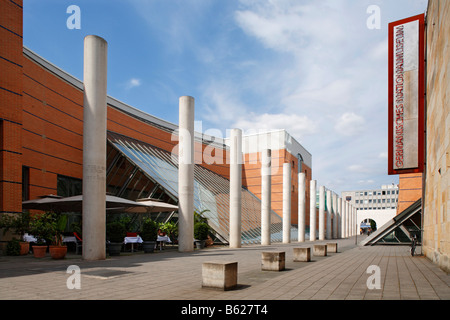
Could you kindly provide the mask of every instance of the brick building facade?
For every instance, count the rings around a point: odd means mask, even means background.
[[[58,179],[65,177],[72,179],[82,179],[83,153],[83,83],[52,64],[23,46],[23,0],[0,0],[1,9],[0,18],[0,154],[0,214],[18,213],[22,212],[22,201],[50,194],[58,194]],[[107,107],[107,130],[138,140],[169,152],[173,151],[177,143],[172,137],[178,126],[147,114],[108,96]],[[292,196],[292,222],[296,224],[297,216],[298,181],[296,169],[298,165],[297,154],[291,154],[285,149],[271,151],[277,161],[279,168],[274,168],[280,176],[273,175],[273,210],[282,217],[282,193],[279,184],[284,162],[293,163]],[[206,148],[211,148],[210,143],[203,139],[202,134],[197,134],[195,146],[196,163],[227,179],[229,178],[228,152],[225,143],[215,143],[213,147],[222,158],[218,163],[208,164],[200,160]],[[252,172],[260,172],[261,165],[259,161],[256,165],[243,165],[243,187],[258,196],[258,183],[251,179]],[[311,164],[303,164],[303,171],[307,173],[307,191],[312,173]],[[309,205],[309,192],[307,192],[307,202]]]

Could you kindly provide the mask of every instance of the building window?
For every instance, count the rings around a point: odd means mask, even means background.
[[[29,188],[29,168],[30,167],[22,166],[22,201],[25,201],[30,199]]]
[[[82,180],[80,179],[70,177],[61,175],[57,175],[57,195],[65,197],[68,197],[82,194]]]
[[[304,160],[303,159],[302,155],[299,152],[297,156],[298,166],[298,173],[301,173],[302,171],[302,164]]]

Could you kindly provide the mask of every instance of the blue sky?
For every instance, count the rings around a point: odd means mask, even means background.
[[[377,188],[383,184],[398,183],[398,176],[387,176],[387,23],[426,12],[427,0],[137,0],[24,0],[24,45],[52,63],[81,80],[83,79],[83,40],[86,35],[93,34],[103,37],[108,43],[108,95],[155,116],[178,124],[178,98],[186,94],[196,99],[196,120],[201,121],[203,132],[220,132],[225,138],[227,129],[238,127],[244,131],[269,129],[285,129],[313,155],[313,179],[338,193],[342,191]],[[66,22],[71,15],[65,12],[70,5],[78,5],[81,11],[81,29],[68,29]],[[380,9],[380,29],[369,29],[366,24],[374,12],[366,12],[372,4]]]

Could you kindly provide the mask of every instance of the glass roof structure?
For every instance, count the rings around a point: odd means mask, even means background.
[[[421,198],[414,203],[383,226],[377,229],[377,231],[361,242],[361,245],[371,246],[376,245],[396,244],[400,245],[411,244],[413,236],[417,237],[419,243],[421,243],[422,219],[422,215]]]
[[[133,200],[140,198],[156,198],[171,203],[178,204],[178,157],[174,156],[169,152],[146,143],[112,132],[108,132],[107,181],[107,190],[112,194]],[[228,243],[229,237],[229,191],[230,185],[229,180],[196,163],[194,169],[194,210],[207,219],[216,236],[221,242]],[[242,244],[261,243],[261,201],[253,194],[246,189],[242,187]],[[272,210],[271,215],[271,242],[282,242],[282,218]],[[297,229],[293,225],[291,229],[292,239],[297,240]],[[177,221],[177,213],[173,213],[167,220]]]

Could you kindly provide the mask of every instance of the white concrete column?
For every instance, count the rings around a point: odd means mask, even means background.
[[[229,242],[231,248],[241,248],[241,225],[242,191],[242,130],[238,129],[232,129],[230,136],[230,208],[230,237]]]
[[[332,214],[333,216],[332,203],[331,190],[326,190],[326,201],[327,205],[326,220],[326,239],[332,239]]]
[[[261,163],[262,161],[261,172],[262,179],[261,184],[261,241],[261,245],[271,245],[271,235],[270,231],[271,221],[271,164],[271,149],[266,149],[262,151],[262,156]]]
[[[349,230],[350,224],[350,215],[351,215],[349,202],[347,200],[346,203],[346,236],[347,238],[350,237],[350,228]]]
[[[354,236],[355,224],[354,210],[353,205],[350,204],[351,216],[350,232],[351,236]]]
[[[325,188],[324,186],[320,186],[319,191],[319,224],[318,228],[319,232],[319,240],[325,240],[325,196],[326,196],[325,192]]]
[[[291,163],[284,163],[283,166],[283,218],[282,216],[283,224],[283,243],[291,243],[291,190],[292,186],[291,177]]]
[[[343,238],[342,225],[342,211],[343,213],[342,206],[342,198],[340,197],[338,197],[337,221],[338,229],[338,239]]]
[[[338,215],[337,211],[338,207],[337,200],[337,194],[333,192],[332,196],[333,204],[332,202],[333,214],[333,222],[332,237],[333,239],[337,239],[338,237]]]
[[[84,38],[84,78],[83,82],[84,88],[83,129],[83,198],[82,207],[83,259],[88,260],[102,260],[106,258],[106,158],[107,106],[107,41],[97,36],[89,35]]]
[[[352,205],[350,203],[351,217],[350,232],[351,236],[354,236],[354,228],[355,230],[354,225],[355,225],[354,223],[355,219],[354,214],[354,209]]]
[[[298,242],[304,242],[305,240],[306,214],[306,177],[305,173],[302,172],[298,174]]]
[[[183,96],[179,98],[179,162],[178,179],[179,209],[179,235],[178,239],[179,245],[179,252],[190,252],[194,250],[194,124],[195,102],[194,98],[189,96]]]
[[[310,241],[316,241],[316,199],[317,185],[317,181],[315,180],[311,180],[310,183]]]
[[[343,218],[342,222],[343,230],[343,238],[347,238],[348,236],[348,231],[347,227],[348,223],[347,214],[348,216],[348,210],[347,201],[344,199],[342,199]]]

